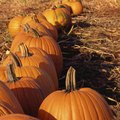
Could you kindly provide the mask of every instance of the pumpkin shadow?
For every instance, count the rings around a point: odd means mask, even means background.
[[[87,21],[81,21],[83,22],[79,21],[81,22],[76,22],[74,25],[74,26],[78,26],[82,28],[88,28],[92,26],[93,26],[95,25],[85,22]]]
[[[42,120],[58,120],[56,118],[49,113],[45,111],[40,109],[38,113],[38,117]]]

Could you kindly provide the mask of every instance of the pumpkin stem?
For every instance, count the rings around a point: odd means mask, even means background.
[[[42,32],[41,32],[37,29],[30,27],[30,26],[27,22],[24,26],[24,31],[28,33],[31,32],[33,33],[34,37],[41,37],[45,34]]]
[[[32,18],[36,23],[40,23],[36,15],[33,15]]]
[[[19,44],[19,47],[21,54],[22,57],[27,57],[31,56],[31,53],[30,55],[29,50],[27,46],[23,43]]]
[[[53,10],[55,10],[57,8],[56,5],[53,4],[51,8]]]
[[[18,80],[18,78],[16,77],[13,64],[7,64],[6,69],[8,80],[8,82],[14,82]]]
[[[26,33],[29,33],[31,31],[29,30],[30,28],[29,24],[25,23],[27,24],[23,25],[23,28]]]
[[[66,77],[66,92],[70,92],[75,90],[76,89],[76,85],[75,74],[76,70],[71,66],[68,71]]]
[[[15,66],[16,68],[16,66],[21,67],[22,65],[22,64],[18,56],[14,53],[13,54],[10,50],[10,55],[12,56],[10,56],[13,62],[13,63]]]

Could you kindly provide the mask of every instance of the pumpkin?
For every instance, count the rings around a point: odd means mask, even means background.
[[[21,23],[24,17],[20,16],[15,16],[15,17],[11,19],[8,25],[8,30],[11,36],[14,37],[18,32],[19,34]]]
[[[64,8],[58,8],[55,6],[54,6],[50,9],[48,9],[43,12],[43,14],[46,18],[48,22],[49,22],[57,28],[59,29],[61,27],[70,26],[71,24],[71,17],[69,13],[68,15],[68,10]]]
[[[14,94],[18,100],[24,111],[24,113],[32,116],[37,116],[38,109],[45,96],[44,97],[44,92],[42,88],[41,90],[41,87],[36,83],[34,79],[27,77],[16,77],[16,75],[14,71],[14,69],[12,65],[13,64],[8,64],[7,67],[7,73],[8,81],[5,83],[10,89]]]
[[[44,34],[37,31],[35,31],[36,35],[35,33],[36,37],[34,37],[30,35],[24,34],[20,34],[15,37],[12,43],[10,51],[11,50],[13,52],[19,51],[18,50],[18,46],[21,42],[22,43],[26,44],[28,48],[30,47],[34,47],[39,48],[43,50],[50,56],[53,61],[54,64],[58,75],[60,75],[62,69],[63,63],[63,59],[60,47],[59,46],[55,40],[51,37],[47,35],[44,35]]]
[[[57,30],[53,25],[46,20],[40,17],[40,15],[29,15],[31,16],[26,16],[22,21],[21,26],[26,25],[24,24],[28,24],[33,28],[37,28],[38,29],[40,27],[39,31],[40,29],[41,32],[45,32],[43,30],[41,31],[41,29],[44,29],[41,27],[45,27],[46,29],[45,34],[47,30],[47,34],[51,36],[56,40],[58,39],[58,35]]]
[[[48,73],[53,81],[56,87],[57,90],[58,88],[58,80],[57,75],[53,61],[51,59],[46,52],[41,49],[37,48],[30,48],[28,49],[26,45],[21,43],[19,46],[20,51],[15,53],[15,56],[19,58],[22,64],[22,66],[35,66],[42,69]],[[13,54],[9,55],[3,62],[2,65],[5,66],[9,63],[11,62],[12,58],[11,58]]]
[[[0,116],[1,116],[13,113],[19,113],[23,114],[24,113],[21,106],[20,105],[18,101],[10,89],[1,81],[0,82]]]
[[[54,39],[57,40],[58,38],[58,32],[55,26],[54,26],[46,20],[44,20],[44,21],[39,19],[39,22],[43,25],[49,30],[50,30],[51,33]]]
[[[36,22],[33,20],[32,20],[31,16],[27,16],[22,22],[21,24],[22,28],[21,26],[21,31],[19,31],[24,33],[25,31],[27,34],[30,33],[33,35],[33,31],[29,28],[31,27],[34,31],[34,29],[40,31],[40,32],[52,37],[53,37],[51,32],[43,25],[40,23]],[[27,25],[27,29],[26,27]],[[29,30],[29,31],[28,32],[28,30]]]
[[[75,74],[75,69],[71,67],[70,67],[67,73],[66,82],[66,89],[53,92],[53,93],[46,97],[46,98],[42,103],[39,109],[38,115],[38,119],[39,118],[43,120],[49,120],[47,119],[54,120],[113,120],[113,115],[111,110],[109,106],[102,96],[97,92],[90,88],[82,88],[78,90],[76,89]]]
[[[71,7],[67,5],[62,3],[62,0],[56,0],[54,3],[54,5],[58,8],[65,8],[68,12],[69,16],[72,12]]]
[[[74,1],[70,2],[67,2],[63,3],[71,7],[72,13],[74,15],[80,15],[82,13],[83,9],[82,3],[77,1],[73,2]]]
[[[13,64],[15,68],[15,73],[17,77],[30,77],[34,79],[39,85],[44,92],[44,95],[45,97],[52,92],[56,90],[56,89],[55,85],[53,81],[47,72],[39,68],[32,66],[22,66],[22,64],[19,58],[17,57],[13,54],[13,56],[14,56],[12,61],[8,64]],[[8,78],[7,74],[5,75],[6,79]],[[7,69],[5,69],[6,74],[7,73]],[[7,81],[2,81],[5,82]]]
[[[30,115],[20,114],[9,114],[11,115],[7,115],[0,117],[0,120],[41,120],[34,117],[28,116]]]

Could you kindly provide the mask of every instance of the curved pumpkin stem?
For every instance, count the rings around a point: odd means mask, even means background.
[[[66,77],[66,92],[74,91],[76,89],[76,85],[75,74],[76,70],[71,66],[68,71]]]
[[[13,64],[7,64],[6,69],[8,80],[8,82],[14,82],[18,80],[18,78],[16,77],[14,69]]]
[[[27,22],[24,26],[23,24],[24,31],[27,33],[32,32],[35,38],[36,37],[41,37],[46,34],[42,32],[40,32],[40,31],[36,29],[31,27]]]
[[[19,44],[19,47],[21,54],[22,57],[27,57],[31,56],[31,53],[30,55],[29,50],[27,46],[23,43]]]
[[[17,66],[20,67],[22,66],[22,64],[18,56],[10,51],[11,58],[15,67]]]

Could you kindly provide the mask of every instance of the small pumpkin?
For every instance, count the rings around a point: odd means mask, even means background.
[[[15,17],[11,19],[8,25],[8,30],[11,36],[14,37],[18,32],[19,34],[20,30],[21,23],[24,17],[22,16],[15,16]]]
[[[70,67],[67,73],[66,82],[66,89],[53,92],[53,93],[46,97],[46,98],[41,105],[39,109],[38,116],[39,119],[46,120],[50,119],[51,120],[113,120],[113,114],[108,104],[107,103],[99,93],[90,88],[82,88],[78,90],[76,89],[75,74],[75,69],[74,69],[71,67]]]
[[[0,120],[41,120],[34,117],[28,116],[30,115],[20,114],[9,114],[11,115],[7,115],[0,117]]]
[[[19,52],[15,52],[15,56],[20,59],[20,60],[22,64],[22,66],[34,66],[44,70],[45,71],[49,74],[56,87],[57,90],[58,88],[58,80],[56,70],[54,64],[52,60],[45,51],[41,50],[43,49],[35,48],[36,47],[31,48],[27,49],[29,48],[24,44],[22,42],[19,46],[19,50],[20,50]],[[2,65],[5,66],[12,61],[13,58],[11,58],[13,54],[11,54],[3,61]]]
[[[68,12],[69,16],[72,12],[71,7],[63,3],[62,0],[56,0],[54,3],[54,5],[58,8],[65,8]]]
[[[68,26],[72,25],[71,24],[71,18],[70,13],[69,15],[67,9],[63,8],[58,8],[55,6],[54,6],[50,9],[48,9],[43,12],[43,14],[46,18],[48,22],[49,22],[57,28]]]
[[[74,1],[69,2],[71,1],[63,3],[71,7],[72,13],[72,15],[80,15],[81,14],[83,10],[83,6],[81,2],[77,1],[74,2]]]
[[[1,81],[0,82],[0,116],[1,116],[14,113],[19,113],[23,114],[24,113],[21,106],[16,98],[10,89]]]
[[[52,59],[56,69],[57,75],[59,76],[62,70],[63,62],[63,58],[61,50],[58,44],[53,38],[49,36],[39,32],[39,31],[34,30],[35,34],[35,36],[30,35],[26,34],[22,34],[22,33],[16,36],[13,41],[11,47],[11,49],[10,49],[13,53],[17,51],[18,51],[18,45],[21,43],[25,43],[23,44],[27,45],[28,49],[30,47],[34,47],[39,48],[45,51],[51,58]]]

